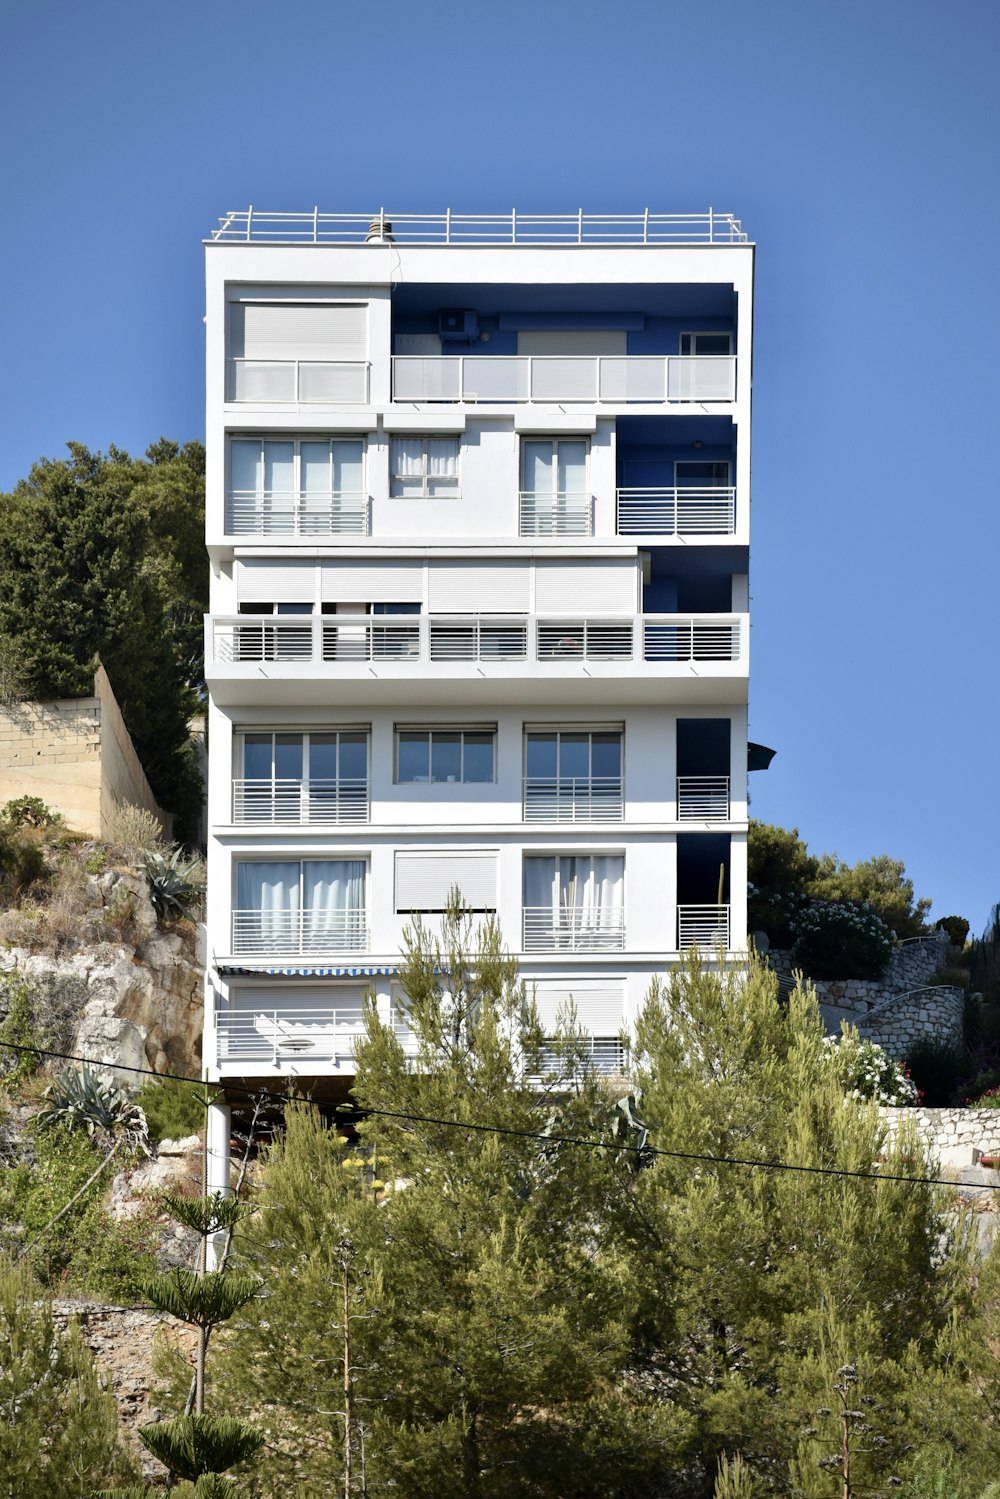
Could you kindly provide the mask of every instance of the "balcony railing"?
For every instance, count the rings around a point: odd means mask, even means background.
[[[515,211],[492,215],[392,213],[383,209],[371,214],[322,214],[317,207],[303,212],[270,212],[252,209],[227,212],[211,235],[213,241],[231,243],[300,243],[494,245],[525,244],[604,245],[700,243],[731,244],[746,243],[748,238],[739,218],[712,210],[696,214],[593,214],[582,211],[570,214],[526,214]]]
[[[276,1066],[283,1062],[334,1063],[352,1058],[355,1043],[363,1031],[361,1012],[357,1006],[335,1009],[325,1006],[308,1006],[295,1009],[274,1008],[232,1013],[219,1011],[215,1019],[217,1066],[235,1063],[261,1063]]]
[[[525,907],[523,911],[523,951],[530,952],[557,950],[565,951],[621,950],[624,946],[624,913],[621,907],[587,909],[571,907],[556,909],[552,907],[531,908]]]
[[[276,956],[341,951],[368,951],[369,943],[366,913],[364,909],[332,910],[277,910],[243,909],[232,912],[232,950],[234,955]]]
[[[362,493],[333,492],[296,495],[290,493],[235,491],[228,496],[226,511],[226,534],[237,536],[309,538],[337,535],[366,535],[368,531],[368,497]]]
[[[678,948],[682,950],[695,946],[706,952],[730,948],[730,907],[726,905],[679,905],[677,909],[678,937]]]
[[[593,1072],[603,1076],[621,1076],[625,1069],[625,1049],[620,1038],[616,1037],[579,1037],[574,1039],[573,1047],[574,1053],[582,1052],[585,1063]],[[573,1073],[572,1059],[562,1054],[555,1048],[546,1046],[542,1054],[541,1070],[531,1080],[542,1082],[569,1076]]]
[[[743,620],[737,615],[671,615],[611,616],[583,618],[485,615],[380,617],[362,616],[209,616],[207,654],[210,662],[354,665],[367,662],[409,670],[409,666],[474,662],[489,666],[513,662],[533,663],[541,667],[614,662],[642,662],[658,664],[738,663],[744,644]]]
[[[736,394],[736,359],[732,355],[586,356],[393,356],[393,400],[398,402],[541,403],[581,402],[591,404],[733,402]]]
[[[524,782],[523,815],[525,821],[569,823],[617,822],[623,819],[624,809],[622,780],[620,776],[600,777],[525,777]]]
[[[369,365],[364,361],[316,361],[299,359],[269,360],[231,358],[228,363],[227,401],[235,403],[356,405],[368,403]]]
[[[735,488],[666,487],[662,488],[618,488],[617,493],[617,535],[732,535],[735,531]]]
[[[542,495],[532,492],[521,492],[520,497],[520,536],[592,535],[592,502],[589,495],[551,494]]]
[[[727,821],[730,816],[730,784],[728,776],[679,776],[677,780],[677,813],[679,821]]]
[[[369,786],[366,778],[295,780],[238,779],[233,782],[233,822],[242,824],[365,823],[369,818]]]

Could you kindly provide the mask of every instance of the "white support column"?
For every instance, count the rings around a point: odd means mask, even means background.
[[[219,1193],[227,1197],[230,1193],[230,1172],[231,1108],[229,1104],[221,1101],[209,1104],[207,1124],[207,1191],[209,1195]],[[223,1233],[208,1240],[206,1266],[209,1271],[217,1268]]]

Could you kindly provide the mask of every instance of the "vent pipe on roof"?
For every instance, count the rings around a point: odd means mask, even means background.
[[[384,217],[384,210],[380,210],[379,214],[371,219],[365,238],[365,243],[393,243],[392,224]]]

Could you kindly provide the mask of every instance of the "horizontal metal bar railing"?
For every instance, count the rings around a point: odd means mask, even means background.
[[[369,663],[408,669],[415,664],[534,662],[541,667],[631,661],[659,665],[740,662],[744,643],[743,623],[740,615],[611,615],[580,618],[525,615],[473,615],[369,616],[370,615],[209,616],[207,652],[209,663],[313,663],[333,666]]]
[[[721,948],[729,950],[730,942],[730,905],[685,905],[677,906],[677,934],[678,948],[682,950],[695,946],[708,952]]]
[[[624,946],[624,913],[621,907],[593,908],[589,909],[573,907],[557,908],[550,907],[523,908],[523,951],[571,950],[576,951],[599,950],[621,950]]]
[[[215,1015],[216,1060],[218,1065],[245,1062],[269,1062],[274,1065],[283,1060],[334,1061],[338,1058],[349,1059],[353,1054],[354,1044],[363,1032],[362,1014],[358,1006],[338,1010],[324,1005],[293,1008],[263,1007],[254,1010],[220,1011]]]
[[[368,403],[369,365],[367,361],[322,361],[298,359],[270,360],[229,358],[227,381],[227,401],[235,403],[253,403],[354,405]]]
[[[616,214],[577,213],[548,215],[511,212],[493,215],[443,214],[396,214],[382,210],[361,214],[322,214],[317,207],[303,212],[267,212],[251,208],[225,213],[210,238],[223,243],[310,243],[513,244],[743,244],[748,238],[738,217],[712,210],[694,214]]]
[[[233,823],[293,824],[306,823],[363,823],[369,821],[369,785],[366,778],[320,779],[307,780],[285,779],[268,780],[254,779],[234,779],[233,784]]]
[[[732,535],[735,531],[735,488],[651,487],[647,488],[618,488],[617,493],[617,535]]]
[[[678,776],[677,781],[677,820],[718,821],[727,821],[730,815],[730,781],[728,776]]]
[[[732,402],[736,397],[736,357],[727,355],[587,356],[404,356],[393,356],[393,401],[429,401],[516,404],[574,402],[593,404]]]
[[[245,909],[232,911],[232,952],[241,955],[272,956],[337,951],[366,951],[369,947],[366,911],[362,908],[347,910],[271,910]]]
[[[524,777],[523,814],[525,821],[558,822],[597,822],[622,821],[624,814],[623,788],[621,776],[573,777]]]
[[[359,492],[296,493],[269,491],[232,491],[226,500],[226,534],[235,536],[314,537],[333,535],[367,535],[369,527],[369,497]]]
[[[520,492],[519,533],[524,536],[592,535],[592,501],[590,495],[568,494],[540,494],[533,492]]]
[[[620,1037],[594,1036],[574,1037],[573,1051],[578,1054],[582,1051],[585,1063],[593,1072],[603,1076],[621,1076],[625,1066],[625,1048]],[[568,1075],[572,1070],[572,1060],[554,1046],[547,1045],[543,1048],[540,1071],[532,1075],[538,1082]]]

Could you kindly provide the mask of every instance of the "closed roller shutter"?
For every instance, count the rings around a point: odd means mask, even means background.
[[[401,913],[443,911],[447,906],[451,889],[457,885],[466,904],[477,912],[495,910],[497,898],[497,856],[495,852],[455,853],[396,853],[396,910]]]
[[[232,358],[264,361],[294,359],[326,361],[364,361],[367,353],[367,306],[363,304],[344,305],[277,303],[233,303],[230,307],[230,354]]]
[[[562,981],[557,984],[539,980],[534,986],[534,996],[543,1030],[550,1035],[556,1032],[560,1010],[572,999],[576,1009],[578,1024],[592,1036],[616,1037],[621,1029],[623,1018],[623,994],[621,988],[591,985],[584,981],[571,984]]]
[[[527,613],[529,608],[530,575],[528,562],[511,561],[490,563],[458,562],[431,563],[429,570],[429,608],[431,613]]]
[[[349,564],[324,563],[321,568],[320,597],[324,602],[421,603],[423,598],[423,564],[419,561],[387,561]]]
[[[315,563],[307,562],[278,563],[268,560],[250,559],[236,562],[237,597],[239,602],[313,602],[316,598],[317,569]]]
[[[606,612],[635,614],[638,610],[638,570],[634,561],[624,559],[574,563],[536,562],[536,610],[539,614],[552,613],[588,614]]]

